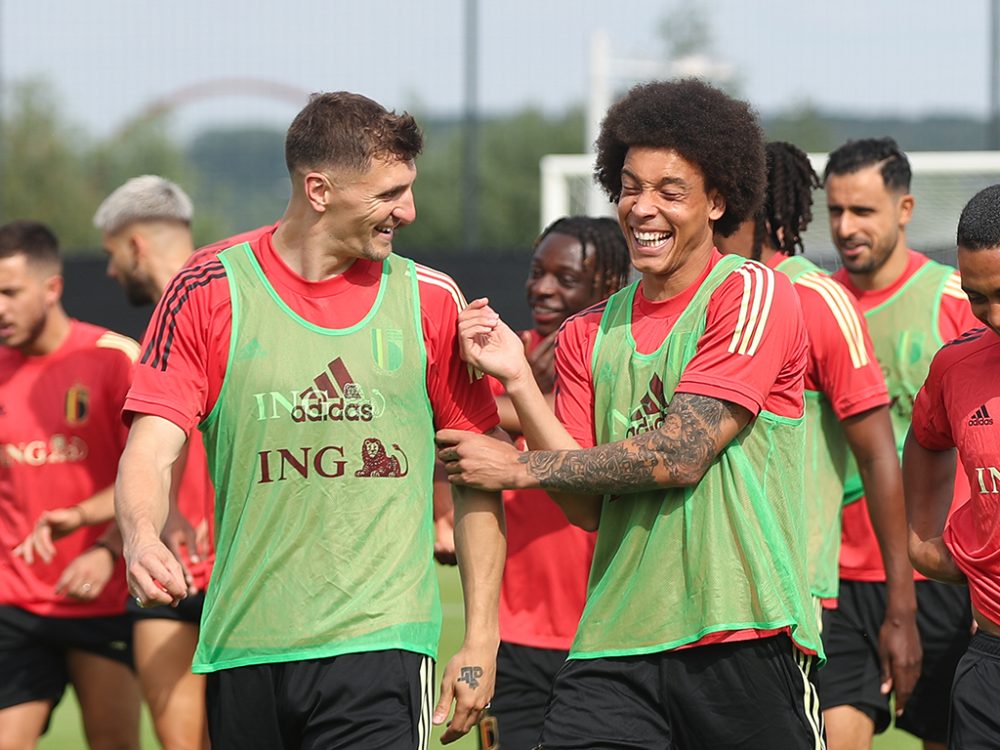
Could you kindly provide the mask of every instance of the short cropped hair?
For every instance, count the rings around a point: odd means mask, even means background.
[[[407,113],[397,115],[367,97],[349,92],[314,93],[305,107],[294,119],[287,132],[285,144],[285,158],[289,173],[327,168],[364,172],[371,168],[373,159],[411,161],[421,152],[423,144],[422,134],[413,117]]]
[[[636,86],[610,108],[602,124],[596,147],[597,152],[595,178],[614,203],[621,198],[621,171],[630,147],[648,147],[675,151],[700,169],[704,177],[706,190],[717,190],[727,202],[725,212],[715,223],[713,229],[723,236],[730,236],[742,222],[754,216],[762,203],[766,184],[763,136],[756,114],[746,102],[734,98],[698,79],[689,79],[655,82]]]
[[[37,221],[25,220],[15,220],[0,227],[0,258],[6,259],[23,253],[31,264],[54,267],[58,273],[62,268],[58,240],[49,227]]]
[[[1000,247],[1000,184],[994,184],[978,192],[965,206],[960,216],[957,232],[957,243],[959,247],[969,250],[979,250]]]
[[[909,193],[912,175],[908,158],[892,137],[851,140],[830,153],[824,172],[824,182],[832,175],[850,174],[871,166],[879,166],[885,187],[890,190],[903,193]]]
[[[139,221],[166,220],[177,221],[189,226],[193,215],[193,206],[190,198],[177,184],[160,176],[152,175],[143,175],[130,179],[114,191],[101,203],[93,218],[94,227],[107,234],[114,234],[130,224]]]

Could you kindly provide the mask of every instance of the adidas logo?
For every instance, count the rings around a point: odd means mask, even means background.
[[[983,404],[974,414],[967,424],[970,426],[987,426],[993,424],[993,420],[990,415],[985,404]]]
[[[266,351],[260,343],[257,338],[253,338],[236,353],[236,361],[244,361],[266,356]]]

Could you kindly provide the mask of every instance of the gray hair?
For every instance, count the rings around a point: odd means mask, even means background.
[[[133,222],[155,220],[174,220],[189,225],[193,214],[192,202],[186,193],[176,184],[162,177],[154,175],[144,175],[130,179],[108,196],[102,203],[94,215],[93,222],[96,228],[107,234],[113,234]]]

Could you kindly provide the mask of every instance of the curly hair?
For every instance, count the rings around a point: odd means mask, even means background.
[[[747,103],[734,98],[698,79],[689,79],[654,82],[633,87],[626,96],[611,107],[603,121],[596,144],[597,157],[594,176],[613,202],[617,202],[621,194],[621,171],[629,148],[635,146],[672,150],[699,168],[703,175],[706,190],[717,190],[725,200],[726,210],[712,228],[722,236],[732,235],[743,221],[754,217],[762,203],[766,184],[763,135],[755,113]]]
[[[964,207],[959,220],[957,232],[957,245],[966,250],[980,250],[1000,247],[1000,184],[994,184],[978,192]]]
[[[824,182],[832,175],[850,174],[871,166],[878,166],[886,189],[903,193],[909,192],[912,174],[908,159],[895,140],[890,137],[851,140],[830,153],[824,172]]]
[[[413,117],[407,113],[397,115],[376,102],[361,95],[343,91],[312,94],[307,104],[294,119],[287,132],[285,144],[286,165],[290,174],[294,175],[296,171],[326,168],[347,169],[362,172],[369,170],[374,159],[388,157],[406,161],[414,159],[422,150],[423,136]]]
[[[602,283],[606,297],[627,285],[631,266],[630,257],[627,244],[617,221],[604,217],[571,216],[558,219],[545,228],[532,245],[535,249],[551,234],[560,234],[573,237],[579,242],[581,249],[581,263],[586,260],[588,247],[593,248],[595,260],[594,265],[593,291],[598,291],[597,285]]]
[[[777,141],[766,143],[767,187],[764,204],[756,218],[752,257],[759,260],[764,243],[790,256],[803,249],[802,234],[812,220],[812,190],[820,186],[820,182],[807,156],[802,150],[790,143]]]

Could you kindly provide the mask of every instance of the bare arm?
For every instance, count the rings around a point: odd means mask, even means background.
[[[114,518],[114,506],[113,485],[110,485],[91,496],[73,505],[46,511],[40,515],[31,531],[13,551],[15,555],[22,557],[28,565],[33,564],[36,556],[46,563],[51,562],[56,553],[54,542],[84,526],[105,524]]]
[[[175,603],[186,595],[187,587],[184,572],[179,562],[161,541],[160,536],[170,508],[170,491],[173,466],[180,456],[186,442],[186,435],[180,428],[163,418],[151,415],[138,415],[133,422],[120,463],[115,492],[115,504],[118,523],[123,536],[127,575],[131,593],[145,604],[160,604]]]
[[[496,672],[496,656],[499,643],[498,609],[500,582],[505,560],[506,548],[503,508],[499,494],[461,487],[455,493],[455,545],[463,589],[466,629],[462,649],[448,662],[442,680],[441,697],[434,714],[434,724],[444,723],[451,701],[455,701],[454,715],[442,737],[443,744],[454,741],[470,730],[478,721],[483,710],[492,697]]]
[[[907,531],[901,472],[888,407],[883,405],[841,421],[847,441],[855,457],[864,487],[870,519],[879,544],[886,573],[887,599],[884,621],[880,631],[879,650],[882,667],[882,689],[885,694],[895,688],[897,713],[902,711],[919,676],[922,657],[922,648],[916,624],[916,601],[912,570],[907,551]]]
[[[903,478],[909,530],[909,555],[914,567],[928,577],[948,583],[965,584],[965,574],[958,568],[942,539],[943,532],[952,501],[956,463],[956,450],[932,451],[921,446],[910,431],[906,439],[903,458]]]

